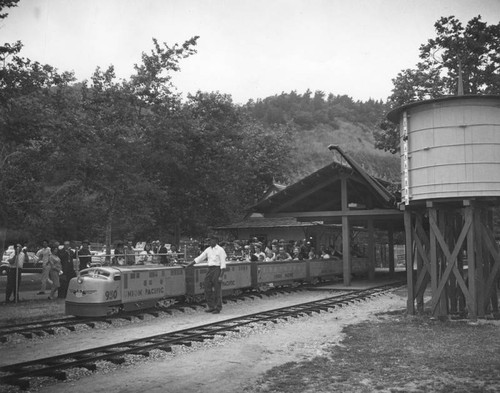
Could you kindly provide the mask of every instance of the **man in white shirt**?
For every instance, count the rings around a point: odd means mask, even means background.
[[[209,247],[205,249],[202,253],[186,266],[200,263],[206,260],[208,265],[208,272],[204,280],[205,296],[208,307],[205,311],[216,314],[220,313],[222,306],[222,292],[221,287],[225,269],[227,256],[225,250],[217,244],[218,239],[212,236],[209,241]]]
[[[9,267],[7,275],[6,294],[6,303],[10,302],[11,293],[14,295],[14,300],[16,303],[19,299],[19,293],[21,278],[22,270],[25,258],[25,255],[22,248],[22,244],[16,244],[15,254],[9,261],[10,266]]]

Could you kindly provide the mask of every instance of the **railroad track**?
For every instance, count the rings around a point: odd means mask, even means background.
[[[55,335],[58,329],[64,329],[73,332],[79,324],[91,328],[95,328],[103,324],[111,325],[115,321],[132,321],[135,319],[143,320],[146,316],[158,317],[163,313],[171,314],[175,311],[184,312],[186,308],[196,309],[204,306],[200,305],[202,304],[181,302],[168,306],[116,314],[104,317],[90,317],[86,318],[70,316],[56,319],[43,320],[11,325],[0,326],[0,343],[6,343],[10,337],[17,334],[29,339],[51,335]],[[273,289],[267,292],[256,293],[258,292],[244,293],[238,296],[231,296],[224,299],[224,303],[237,301],[249,298],[268,296],[274,296],[278,294],[289,293],[304,290],[303,286],[295,288],[287,288]]]
[[[190,346],[194,342],[200,342],[210,340],[219,335],[223,336],[230,332],[239,331],[242,327],[271,322],[276,323],[280,320],[318,313],[364,300],[392,290],[405,284],[401,282],[343,294],[324,299],[247,315],[191,328],[123,342],[36,360],[0,367],[0,384],[16,386],[24,390],[29,389],[31,379],[39,377],[48,377],[63,380],[67,380],[67,369],[82,368],[92,371],[97,370],[98,361],[104,361],[116,364],[123,364],[126,360],[126,355],[137,355],[148,357],[153,350],[172,351],[172,347],[177,345]]]

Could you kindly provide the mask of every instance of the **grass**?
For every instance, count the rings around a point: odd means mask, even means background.
[[[0,326],[37,321],[41,320],[57,318],[61,318],[65,316],[64,311],[64,299],[44,300],[38,300],[22,301],[16,304],[13,303],[0,305]]]
[[[472,323],[467,321],[443,322],[432,320],[427,317],[406,317],[402,315],[386,315],[387,320],[379,322],[368,322],[349,326],[344,330],[346,337],[342,346],[332,346],[329,356],[318,357],[308,361],[289,363],[273,369],[266,373],[258,383],[244,391],[249,392],[413,392],[500,392],[500,326],[498,322],[486,323]]]

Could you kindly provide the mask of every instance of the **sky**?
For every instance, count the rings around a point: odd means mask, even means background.
[[[60,71],[74,71],[77,80],[89,79],[98,65],[102,70],[113,64],[118,78],[128,79],[133,72],[133,65],[140,62],[141,54],[153,48],[152,37],[171,46],[199,35],[197,53],[180,62],[181,71],[174,75],[173,83],[184,97],[189,93],[218,91],[232,96],[234,102],[244,104],[250,99],[257,99],[294,90],[301,95],[307,90],[351,96],[355,100],[387,100],[393,86],[392,81],[402,69],[414,68],[418,60],[419,46],[435,36],[434,24],[440,17],[454,15],[464,24],[479,14],[488,25],[500,23],[500,0],[21,0],[16,8],[7,9],[9,16],[0,22],[0,43],[20,41],[24,44],[21,56],[54,66]]]

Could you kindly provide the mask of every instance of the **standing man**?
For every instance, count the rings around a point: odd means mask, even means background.
[[[197,257],[186,266],[189,266],[206,260],[208,265],[208,272],[205,278],[204,282],[205,296],[208,307],[209,308],[204,311],[216,314],[220,313],[222,306],[222,291],[221,289],[224,272],[226,265],[226,260],[227,256],[225,250],[217,244],[218,240],[215,236],[209,239],[209,246]]]
[[[159,263],[166,266],[167,264],[168,266],[169,260],[168,255],[167,255],[169,251],[165,245],[165,244],[163,241],[158,248],[157,253],[159,256]]]
[[[82,247],[81,248],[78,252],[79,266],[79,271],[80,271],[87,268],[91,266],[91,253],[89,247],[90,244],[88,240],[84,240],[82,243]]]
[[[9,261],[9,267],[7,275],[6,296],[6,303],[9,303],[11,294],[14,294],[14,300],[16,303],[19,299],[19,292],[21,280],[22,270],[24,262],[25,256],[21,244],[17,244],[15,250],[15,254]]]
[[[64,244],[64,248],[57,253],[60,259],[63,273],[60,277],[60,286],[58,292],[58,298],[65,298],[67,293],[69,282],[73,277],[76,277],[76,275],[74,267],[76,258],[76,254],[70,247],[70,242],[65,240]]]
[[[42,261],[41,290],[36,294],[41,295],[45,294],[45,291],[50,270],[49,259],[51,254],[51,250],[47,240],[44,239],[42,247],[36,254],[37,258]]]
[[[136,265],[135,250],[133,246],[133,242],[130,240],[128,240],[127,245],[125,248],[125,260],[127,265]]]

